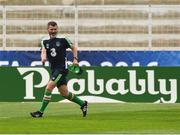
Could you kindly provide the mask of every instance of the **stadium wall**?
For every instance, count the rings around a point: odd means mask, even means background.
[[[179,62],[180,55],[180,51],[94,51],[90,50],[92,51],[79,51],[78,55],[79,61],[79,65],[82,66],[102,66],[100,67],[109,66],[117,67],[121,66],[125,67],[129,66],[130,67],[135,67],[140,66],[138,67],[157,66],[164,66],[168,67],[169,66],[180,66],[180,60]],[[40,58],[40,51],[0,51],[0,66],[42,66],[42,64]],[[67,59],[69,64],[73,63],[72,62],[72,54],[71,52],[67,52]],[[49,62],[46,62],[45,66],[49,66]]]

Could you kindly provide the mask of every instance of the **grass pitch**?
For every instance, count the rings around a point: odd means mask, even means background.
[[[50,103],[45,113],[43,118],[34,119],[30,117],[29,112],[35,111],[40,107],[41,103],[6,103],[0,102],[0,133],[3,134],[41,134],[39,133],[46,134],[92,134],[90,133],[99,134],[117,134],[115,133],[124,134],[148,134],[180,134],[180,104],[140,104],[136,103],[122,104],[89,104],[88,116],[85,118],[82,117],[81,111],[76,104],[62,103]]]

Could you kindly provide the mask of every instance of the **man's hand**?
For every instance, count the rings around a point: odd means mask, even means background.
[[[41,59],[42,65],[45,65],[46,59]]]

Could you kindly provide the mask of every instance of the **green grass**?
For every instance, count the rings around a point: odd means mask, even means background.
[[[39,107],[41,103],[5,103],[1,102],[0,105],[0,134],[7,133],[29,134],[28,133],[34,134],[43,133],[48,134],[55,133],[53,134],[68,133],[75,133],[79,134],[84,133],[102,133],[100,134],[109,133],[133,133],[135,134],[142,133],[142,134],[146,133],[159,134],[157,133],[166,134],[176,134],[180,133],[180,104],[137,104],[133,103],[129,104],[90,104],[89,109],[88,116],[85,118],[82,117],[79,107],[75,104],[50,103],[47,109],[43,118],[34,119],[30,117],[29,112],[34,111]]]

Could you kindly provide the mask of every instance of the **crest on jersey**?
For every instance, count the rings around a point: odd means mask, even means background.
[[[46,46],[47,50],[49,48],[49,44],[47,42]]]
[[[60,42],[56,42],[56,46],[59,47],[61,45]]]

